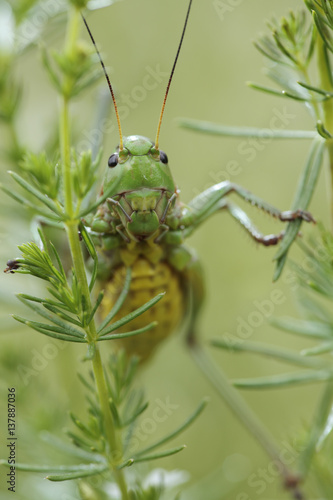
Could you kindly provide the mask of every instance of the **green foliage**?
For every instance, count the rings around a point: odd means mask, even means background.
[[[268,23],[268,27],[273,35],[273,41],[267,36],[263,36],[255,45],[265,56],[276,62],[283,64],[287,64],[300,69],[307,67],[313,53],[314,47],[314,40],[313,36],[309,36],[309,31],[313,32],[314,28],[308,20],[304,11],[296,13],[290,11],[289,16],[285,17],[279,22],[275,19]]]
[[[96,68],[97,61],[93,50],[93,48],[89,45],[82,42],[78,45],[74,46],[71,51],[64,50],[63,52],[53,52],[50,56],[44,47],[42,54],[44,64],[49,76],[57,91],[69,99],[76,96],[99,80],[101,76],[99,69]]]
[[[19,300],[42,317],[50,321],[52,325],[33,321],[14,315],[14,319],[48,336],[61,340],[84,343],[89,341],[89,334],[87,337],[87,329],[91,324],[103,299],[102,293],[98,296],[92,310],[87,309],[87,303],[74,269],[72,269],[71,276],[67,276],[58,253],[54,246],[50,245],[57,267],[53,262],[52,257],[48,250],[43,234],[39,231],[44,247],[43,251],[34,243],[23,244],[19,248],[23,256],[15,261],[15,273],[29,274],[45,281],[49,284],[47,290],[54,299],[42,298],[24,294],[18,295]],[[128,274],[125,291],[98,328],[94,341],[115,340],[128,337],[142,333],[155,327],[157,323],[153,322],[143,328],[122,334],[113,333],[122,326],[128,323],[151,307],[163,298],[164,294],[160,294],[121,319],[110,325],[111,320],[118,312],[126,297],[130,283],[130,272]]]
[[[308,79],[308,73],[309,65],[314,54],[316,29],[308,19],[305,12],[302,11],[296,14],[290,12],[289,16],[281,20],[280,22],[274,19],[267,25],[272,35],[265,35],[255,43],[256,48],[265,56],[276,64],[268,73],[270,77],[283,87],[283,95],[298,100],[311,102],[312,99],[310,93],[305,89],[296,84],[299,78]],[[276,91],[272,90],[275,95]]]
[[[132,446],[132,437],[140,417],[148,407],[148,402],[144,400],[143,391],[133,388],[138,365],[138,358],[128,359],[124,351],[111,355],[109,362],[107,382],[110,409],[113,416],[116,428],[122,431],[124,436],[123,448],[127,456],[117,468],[129,467],[138,462],[142,462],[157,458],[162,458],[181,451],[183,446],[156,453],[152,456],[151,452],[156,450],[169,441],[173,439],[185,430],[200,414],[206,405],[204,400],[195,411],[181,426],[148,447],[137,450]],[[75,445],[88,452],[97,453],[96,462],[100,454],[105,454],[107,439],[105,434],[103,416],[99,407],[99,399],[94,384],[94,378],[92,373],[90,381],[80,376],[81,381],[91,394],[87,399],[89,403],[89,420],[85,423],[71,413],[71,418],[80,433],[67,432]]]
[[[121,470],[134,464],[166,457],[184,450],[184,445],[161,451],[156,451],[166,443],[172,440],[192,424],[195,419],[200,415],[206,405],[204,400],[186,421],[173,431],[148,447],[137,450],[136,445],[132,445],[132,436],[140,417],[148,407],[148,402],[144,401],[144,397],[142,391],[132,387],[134,383],[139,360],[135,358],[127,359],[124,350],[111,356],[107,370],[109,374],[107,378],[108,404],[117,430],[124,439],[119,450],[124,449],[124,458],[121,454],[116,470]],[[104,480],[112,479],[112,469],[109,462],[108,437],[103,413],[94,375],[91,373],[89,381],[80,374],[80,379],[84,387],[88,392],[87,400],[89,405],[88,410],[88,417],[86,421],[70,413],[71,419],[75,427],[75,431],[68,430],[67,434],[77,449],[68,450],[68,444],[56,441],[55,444],[67,454],[71,453],[83,459],[85,463],[67,466],[16,464],[16,468],[21,471],[40,472],[47,474],[46,478],[51,481],[58,482],[104,474]],[[146,489],[137,483],[128,498],[149,499],[153,498],[160,499],[164,488],[163,482],[155,487],[150,486]],[[87,498],[88,492],[92,495],[93,487],[86,483],[81,484],[82,498]],[[8,466],[7,462],[3,459],[2,464]],[[51,438],[50,445],[54,444]]]
[[[74,164],[73,173],[73,185],[74,191],[78,199],[83,200],[86,196],[90,194],[93,187],[97,178],[96,171],[100,164],[102,153],[101,149],[96,159],[92,161],[91,151],[84,152],[78,157],[74,150],[72,155]]]
[[[59,195],[60,181],[59,169],[57,164],[47,159],[45,151],[39,154],[27,153],[20,165],[21,169],[27,173],[29,179],[40,192],[44,192],[44,194],[54,201],[58,199]]]
[[[28,194],[27,198],[14,191],[10,190],[5,186],[1,185],[1,189],[9,196],[22,204],[32,210],[33,213],[43,216],[46,220],[62,222],[66,220],[68,216],[65,211],[64,202],[65,195],[64,190],[64,186],[61,182],[61,162],[52,160],[48,158],[45,152],[38,154],[34,154],[30,152],[24,155],[22,160],[19,165],[23,175],[20,175],[14,172],[9,172],[17,184]],[[75,196],[75,211],[81,215],[91,212],[100,201],[108,196],[110,191],[114,186],[113,184],[97,202],[93,202],[88,205],[88,201],[97,179],[96,172],[99,166],[101,158],[101,150],[95,160],[92,159],[90,151],[83,152],[78,156],[73,150],[71,162],[70,173],[72,178],[73,186],[73,193]],[[82,206],[85,206],[84,210],[80,211]]]
[[[329,0],[320,0],[316,1],[310,0],[305,0],[305,4],[311,12],[317,28],[319,33],[327,48],[333,53],[332,35],[331,31],[333,28],[333,3]]]

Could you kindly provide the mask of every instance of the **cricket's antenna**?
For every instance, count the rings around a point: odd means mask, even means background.
[[[185,33],[188,21],[190,11],[192,3],[192,0],[190,0],[189,3],[187,12],[183,29],[180,41],[174,62],[169,79],[164,98],[160,115],[158,125],[155,143],[155,148],[158,149],[159,138],[161,125],[164,112],[167,98],[175,69],[181,48]]]
[[[115,97],[111,83],[108,75],[103,61],[93,36],[85,18],[81,12],[82,18],[83,20],[89,35],[94,46],[97,54],[99,58],[103,71],[109,87],[113,102],[115,110],[116,117],[118,125],[119,135],[120,136],[119,147],[120,151],[123,150],[123,139],[122,132],[119,115]]]

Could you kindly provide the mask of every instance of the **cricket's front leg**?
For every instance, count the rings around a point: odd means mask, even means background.
[[[175,222],[171,222],[170,226],[175,230],[182,231],[184,239],[195,230],[198,226],[216,212],[222,209],[226,209],[249,233],[256,241],[265,245],[275,244],[281,239],[282,235],[270,235],[268,238],[260,234],[243,210],[227,201],[225,197],[233,192],[252,205],[256,206],[266,212],[270,215],[284,222],[300,219],[309,222],[314,222],[312,215],[308,212],[302,210],[288,211],[283,212],[279,210],[240,186],[226,180],[207,189],[192,200],[189,204],[182,207],[177,219],[177,228],[173,227]]]

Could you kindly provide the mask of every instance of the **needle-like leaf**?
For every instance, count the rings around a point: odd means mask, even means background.
[[[80,338],[72,336],[65,330],[55,326],[40,323],[28,320],[17,315],[13,315],[13,318],[17,321],[43,334],[56,339],[61,340],[72,342],[85,343],[86,341],[82,337]]]
[[[204,399],[190,417],[180,426],[171,433],[159,440],[153,444],[141,450],[133,456],[134,460],[137,461],[138,457],[145,455],[150,452],[166,443],[174,438],[181,433],[192,424],[192,423],[202,412],[208,403],[207,399]]]
[[[97,277],[98,265],[98,258],[96,250],[92,240],[89,234],[89,233],[83,223],[81,222],[79,226],[80,233],[88,251],[90,255],[93,260],[93,269],[89,285],[89,290],[91,291],[92,290],[95,283]]]
[[[325,381],[333,379],[333,370],[317,370],[319,371],[310,371],[264,377],[244,379],[236,379],[232,381],[234,386],[243,389],[271,389],[291,386]]]
[[[249,352],[273,358],[277,360],[292,364],[316,369],[324,367],[322,363],[315,360],[309,359],[290,350],[280,348],[276,346],[254,341],[250,342],[244,341],[238,342],[232,344],[226,340],[222,339],[215,339],[211,341],[212,345],[219,348],[236,352]]]
[[[117,340],[126,338],[138,335],[150,330],[156,327],[158,323],[155,321],[146,326],[132,331],[117,334],[117,333],[106,335],[104,335],[98,338],[97,341],[112,340]]]
[[[303,172],[296,193],[292,206],[292,210],[301,210],[306,211],[310,202],[318,179],[323,157],[324,147],[325,142],[321,139],[316,139],[313,143]],[[289,223],[279,249],[274,258],[277,262],[277,264],[273,280],[275,281],[280,277],[287,254],[291,245],[297,236],[302,222],[300,218]]]
[[[179,453],[181,451],[186,448],[186,445],[183,445],[166,451],[165,452],[161,452],[150,455],[141,456],[137,456],[131,460],[133,460],[133,462],[129,465],[132,465],[132,463],[150,461],[159,459]]]
[[[84,333],[61,319],[57,315],[48,313],[46,310],[32,303],[28,300],[26,300],[22,294],[18,294],[17,296],[20,301],[39,315],[43,317],[56,325],[61,328],[62,331],[66,331],[69,335],[80,338],[84,338]]]
[[[99,326],[98,332],[101,332],[110,322],[116,315],[119,311],[123,304],[128,294],[130,288],[131,280],[131,275],[132,271],[130,267],[128,267],[126,271],[126,277],[125,275],[124,285],[120,294],[114,305],[109,313],[102,322]]]
[[[106,326],[103,330],[99,327],[98,333],[100,338],[101,338],[110,333],[118,329],[131,321],[142,314],[149,309],[158,302],[164,297],[165,293],[164,292],[159,294],[155,297],[147,302],[142,306],[141,306],[121,319],[115,322],[109,326]]]
[[[41,193],[41,192],[26,181],[19,175],[14,172],[9,171],[9,173],[12,177],[20,186],[31,194],[35,197],[45,205],[60,218],[64,218],[56,203],[46,196]]]
[[[108,469],[108,464],[104,463],[103,464],[99,463],[83,464],[71,466],[64,465],[60,466],[46,465],[32,465],[19,463],[15,463],[15,467],[17,470],[29,472],[56,473],[58,475],[52,477],[63,477],[66,479],[51,479],[51,477],[47,477],[48,479],[53,480],[61,480],[70,479],[76,477],[85,477],[101,473]],[[0,460],[0,465],[11,467],[6,460]]]
[[[271,318],[270,323],[274,326],[285,331],[306,337],[317,339],[329,340],[332,341],[333,339],[333,329],[331,325],[327,324],[317,321],[303,320],[299,320],[289,317],[280,318]]]

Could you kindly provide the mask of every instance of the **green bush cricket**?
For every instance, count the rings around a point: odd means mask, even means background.
[[[234,192],[244,200],[282,221],[303,220],[309,222],[315,222],[310,213],[300,210],[282,212],[236,184],[227,181],[211,186],[186,204],[179,201],[179,193],[172,177],[167,156],[159,147],[160,128],[170,86],[183,40],[192,4],[190,0],[180,42],[167,87],[158,124],[155,142],[138,135],[123,137],[113,89],[91,32],[84,17],[84,22],[99,57],[112,97],[117,119],[120,139],[118,148],[109,158],[108,164],[109,168],[103,184],[102,193],[114,186],[105,202],[99,207],[96,214],[87,224],[94,240],[101,249],[101,285],[105,292],[101,308],[104,318],[117,299],[125,283],[127,271],[131,270],[131,282],[128,295],[123,304],[122,314],[127,314],[160,292],[166,292],[165,298],[151,309],[131,322],[128,330],[144,327],[148,322],[157,321],[157,326],[144,334],[124,340],[124,347],[131,353],[139,355],[142,360],[148,358],[160,341],[174,331],[185,316],[190,315],[186,340],[192,345],[195,341],[197,317],[204,299],[204,286],[202,269],[195,252],[184,245],[184,240],[212,215],[221,210],[228,211],[234,219],[239,222],[255,241],[265,246],[276,245],[282,238],[284,233],[265,236],[259,232],[243,210],[227,199],[227,195]]]

